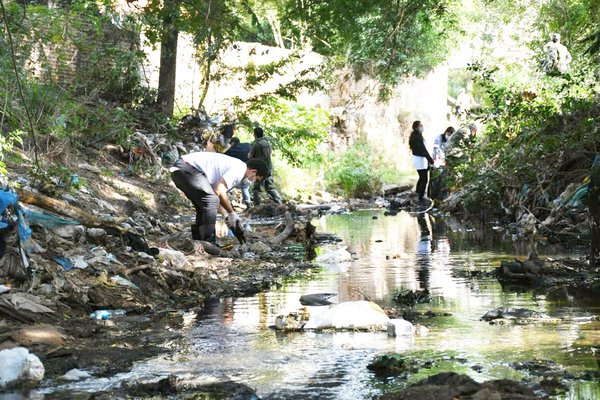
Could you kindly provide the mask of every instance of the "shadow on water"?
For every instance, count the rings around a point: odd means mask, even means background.
[[[347,253],[333,247],[317,249],[320,267],[311,277],[286,281],[278,289],[249,298],[225,299],[209,304],[204,314],[188,319],[189,334],[179,353],[138,363],[130,372],[109,378],[110,384],[138,379],[145,380],[172,375],[193,377],[194,381],[210,382],[232,380],[253,387],[261,399],[369,399],[441,371],[453,371],[467,374],[478,381],[502,378],[527,379],[529,372],[515,368],[516,363],[534,360],[549,360],[577,376],[587,370],[598,371],[598,356],[594,354],[600,342],[600,324],[590,320],[600,314],[597,308],[578,308],[556,305],[529,291],[505,291],[493,276],[485,273],[493,270],[504,260],[527,255],[527,249],[517,247],[498,232],[466,229],[455,221],[440,221],[428,215],[414,216],[404,213],[385,218],[381,211],[365,211],[347,215],[330,215],[314,222],[320,231],[332,233],[342,237]],[[369,299],[385,307],[393,305],[393,295],[399,288],[411,290],[429,289],[432,302],[415,306],[415,311],[447,314],[421,321],[430,328],[430,334],[424,337],[390,339],[384,332],[301,332],[279,333],[270,329],[277,315],[295,312],[314,314],[324,309],[316,307],[302,308],[299,301],[301,295],[324,292],[338,293],[337,302]],[[520,307],[532,309],[561,319],[550,323],[491,325],[479,319],[485,312],[499,307]],[[408,376],[380,380],[366,368],[376,355],[398,352],[419,365],[428,365]],[[561,399],[600,399],[600,384],[574,379],[569,390]],[[110,386],[105,380],[92,379],[71,387],[89,391]],[[548,248],[547,253],[554,253],[558,249]]]

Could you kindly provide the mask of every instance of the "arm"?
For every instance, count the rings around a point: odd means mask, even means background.
[[[419,153],[418,155],[422,156],[426,158],[430,164],[434,164],[434,162],[426,147],[423,139],[421,138],[418,143]]]
[[[233,207],[230,202],[227,193],[228,189],[224,179],[221,179],[214,188],[213,188],[220,201],[220,205],[229,213],[234,213]]]

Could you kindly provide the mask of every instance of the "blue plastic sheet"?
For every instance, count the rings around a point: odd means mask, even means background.
[[[62,256],[56,256],[55,258],[54,256],[54,261],[63,267],[65,271],[68,271],[74,268],[73,262],[70,258]]]
[[[0,191],[0,216],[9,206],[17,204],[18,198],[16,193],[4,191]],[[0,229],[5,228],[9,225],[5,222],[0,219]]]
[[[52,215],[37,212],[30,210],[24,209],[23,211],[25,217],[29,223],[34,225],[43,226],[50,229],[59,227],[63,225],[79,225],[80,223],[74,220],[66,219]]]

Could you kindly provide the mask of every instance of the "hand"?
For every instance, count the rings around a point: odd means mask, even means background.
[[[234,212],[232,212],[228,214],[226,221],[227,226],[232,229],[234,228],[236,224],[239,220],[239,216]]]

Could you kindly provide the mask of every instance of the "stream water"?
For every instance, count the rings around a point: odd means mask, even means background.
[[[478,381],[502,378],[527,379],[527,372],[516,370],[514,362],[549,359],[574,374],[587,370],[598,370],[598,357],[592,353],[600,342],[600,323],[591,321],[592,317],[600,315],[600,309],[591,307],[556,305],[529,291],[510,290],[501,286],[496,279],[479,271],[492,271],[501,261],[526,254],[495,231],[470,231],[456,225],[426,216],[420,218],[404,213],[387,218],[381,211],[362,211],[348,215],[330,215],[314,222],[321,231],[338,234],[353,257],[345,261],[325,256],[338,248],[332,246],[319,249],[323,267],[306,276],[285,281],[281,287],[249,298],[225,299],[209,305],[202,315],[186,314],[187,341],[173,354],[137,363],[130,372],[104,379],[91,379],[68,386],[71,390],[94,391],[107,389],[124,381],[146,381],[173,374],[192,377],[194,381],[210,382],[232,380],[253,387],[261,399],[369,399],[441,371],[454,371],[467,374]],[[383,306],[393,306],[392,294],[399,288],[415,290],[427,287],[432,294],[432,302],[415,306],[418,312],[432,311],[450,314],[423,321],[430,329],[429,336],[389,339],[385,333],[358,332],[316,333],[305,332],[277,333],[270,328],[276,316],[301,309],[299,297],[305,294],[323,292],[338,293],[337,301],[370,299]],[[377,355],[399,352],[416,362],[433,361],[431,368],[422,368],[408,378],[378,379],[366,367]],[[491,325],[479,319],[485,312],[499,307],[524,307],[545,313],[561,320],[551,323]],[[568,392],[557,398],[563,399],[600,399],[600,383],[574,380]],[[306,312],[315,313],[322,310],[311,306]],[[542,256],[554,249],[538,249]]]

